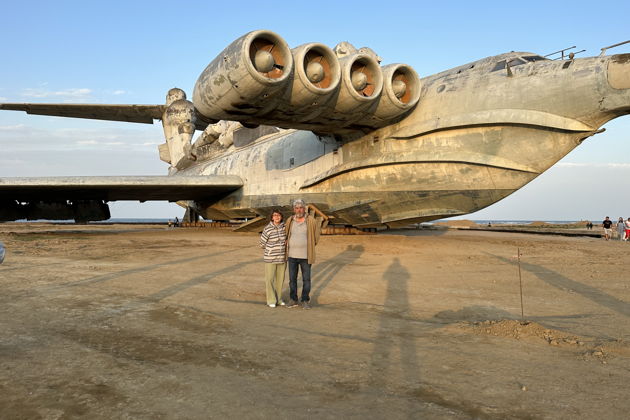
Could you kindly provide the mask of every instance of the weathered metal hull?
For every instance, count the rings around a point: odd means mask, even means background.
[[[289,130],[267,136],[186,170],[182,174],[236,174],[244,180],[244,188],[218,201],[190,203],[206,218],[216,219],[266,214],[272,206],[289,208],[292,199],[303,198],[333,218],[332,222],[366,227],[405,224],[470,213],[491,205],[527,184],[562,158],[609,120],[630,113],[630,86],[625,78],[611,87],[609,63],[617,74],[628,75],[628,55],[583,59],[572,61],[546,61],[498,70],[496,64],[529,53],[510,53],[485,59],[423,79],[423,90],[418,107],[403,120],[357,138],[321,137],[310,132]]]
[[[471,127],[434,133],[412,139],[388,139],[375,141],[373,136],[367,136],[335,148],[334,144],[309,133],[291,131],[277,134],[225,157],[191,169],[194,174],[236,174],[246,181],[242,189],[214,203],[194,203],[201,216],[211,219],[247,217],[266,213],[270,207],[290,207],[292,199],[303,198],[334,218],[333,222],[365,227],[414,223],[474,212],[498,201],[525,185],[577,146],[584,137],[584,133],[569,133],[542,128],[510,126]],[[320,147],[321,157],[292,168],[290,153],[274,160],[269,156],[277,156],[277,149],[285,149],[300,136],[300,151]],[[232,166],[233,160],[247,165]],[[275,163],[278,169],[270,169]]]
[[[180,203],[210,220],[266,216],[275,206],[289,210],[293,199],[303,198],[337,223],[366,227],[399,225],[471,213],[499,201],[540,175],[610,120],[630,113],[630,54],[562,60],[551,60],[528,52],[512,52],[489,57],[418,80],[414,71],[404,64],[378,67],[376,54],[341,43],[334,52],[320,44],[306,44],[291,51],[280,37],[268,31],[254,31],[235,41],[210,63],[198,80],[191,103],[180,89],[170,89],[165,107],[149,107],[18,104],[0,104],[0,109],[24,110],[31,113],[146,122],[138,112],[151,120],[161,115],[167,144],[160,146],[160,157],[171,164],[169,171],[176,183],[197,174],[220,184],[206,185],[205,195],[166,194],[176,200],[194,200]],[[52,200],[67,207],[67,200],[79,200],[66,191],[56,181],[55,191],[37,194],[8,196],[7,217],[14,217],[16,203]],[[93,195],[101,187],[93,182],[81,189],[84,196]],[[95,197],[102,201],[132,196],[119,192]],[[150,191],[135,191],[134,198],[151,199]],[[47,203],[39,214],[56,214]],[[195,129],[205,131],[191,144]],[[234,120],[210,125],[216,119]],[[19,184],[28,193],[29,183]],[[156,184],[168,188],[169,182]]]

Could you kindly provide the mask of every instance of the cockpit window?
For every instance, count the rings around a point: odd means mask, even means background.
[[[510,67],[513,67],[524,64],[527,62],[519,58],[512,58],[514,59],[510,59],[508,63]],[[491,71],[492,72],[502,70],[504,70],[506,66],[506,60],[500,60]]]
[[[527,61],[530,62],[545,60],[546,60],[545,58],[541,56],[536,55],[534,56],[523,56],[522,58]]]
[[[508,63],[510,67],[514,67],[519,65],[527,63],[525,61],[519,58],[515,58],[511,60]]]
[[[500,61],[499,61],[491,71],[492,72],[493,72],[505,69],[505,65],[506,61],[504,60]]]

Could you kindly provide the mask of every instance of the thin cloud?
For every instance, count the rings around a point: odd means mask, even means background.
[[[25,160],[16,158],[9,158],[11,159],[4,158],[0,158],[0,167],[6,167],[14,165],[25,165],[27,162]]]
[[[151,144],[154,148],[162,136],[161,130],[145,128],[129,129],[116,127],[108,128],[67,128],[57,129],[49,127],[35,127],[22,124],[0,126],[0,149],[5,153],[9,152],[53,150],[64,151],[77,149],[82,150],[104,150],[145,151],[149,149],[145,144]]]
[[[92,94],[92,90],[87,88],[74,88],[63,90],[55,91],[47,90],[39,88],[27,88],[22,92],[22,96],[32,98],[58,98],[79,100],[86,99]]]
[[[554,166],[572,168],[610,168],[623,169],[630,168],[630,163],[579,163],[563,162],[558,163]]]
[[[115,91],[111,93],[114,95],[122,95],[127,93],[127,91],[123,90],[115,90]]]
[[[22,129],[26,127],[24,124],[19,124],[15,125],[12,125],[0,126],[0,131],[13,131]]]

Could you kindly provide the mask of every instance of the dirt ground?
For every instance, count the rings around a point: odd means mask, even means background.
[[[317,249],[319,259],[313,267],[312,310],[266,307],[258,235],[218,229],[171,229],[153,226],[100,226],[0,224],[0,239],[8,248],[6,260],[0,267],[0,419],[73,419],[338,418],[523,419],[627,418],[629,410],[630,356],[630,244],[598,239],[472,231],[400,231],[368,236],[324,236]],[[517,246],[520,250],[525,322],[521,323]]]

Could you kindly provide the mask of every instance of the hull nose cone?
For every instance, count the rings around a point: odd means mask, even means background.
[[[624,115],[630,114],[630,53],[616,55],[610,56],[607,63],[606,73],[608,85],[603,98],[600,102],[600,110],[605,112],[608,117],[605,121]]]
[[[630,54],[619,54],[611,57],[608,66],[608,82],[613,89],[630,89]]]

